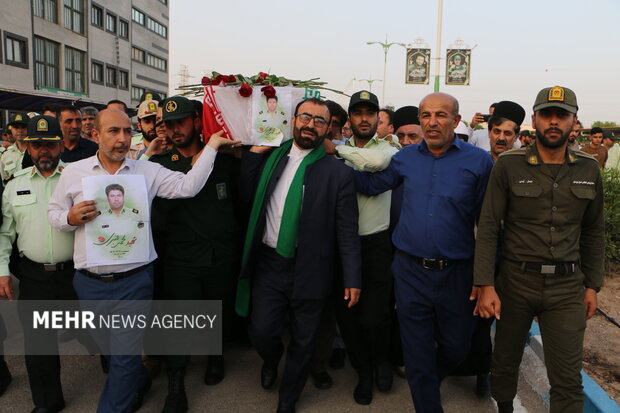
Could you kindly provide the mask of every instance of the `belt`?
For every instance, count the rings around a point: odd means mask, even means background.
[[[551,275],[561,275],[572,274],[576,272],[578,268],[578,262],[565,262],[545,263],[523,262],[522,261],[521,266],[522,270],[526,270],[531,272],[535,272],[540,274]]]
[[[59,263],[39,263],[31,260],[24,255],[20,256],[21,260],[29,265],[33,266],[42,271],[49,272],[64,270],[69,269],[73,269],[75,263],[71,260]]]
[[[87,277],[95,279],[100,281],[107,282],[111,282],[125,278],[138,273],[142,271],[147,268],[149,264],[144,265],[124,272],[113,273],[101,274],[94,273],[84,269],[79,269],[78,272],[79,272]]]
[[[430,270],[442,270],[453,264],[456,261],[440,258],[426,258],[414,256],[407,253],[401,250],[399,250],[409,257],[414,261],[419,264],[424,268]]]

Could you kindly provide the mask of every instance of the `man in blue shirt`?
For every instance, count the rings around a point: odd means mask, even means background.
[[[441,93],[432,93],[421,100],[419,108],[419,117],[424,137],[423,143],[408,146],[394,155],[388,168],[376,173],[355,172],[356,190],[369,195],[375,195],[394,188],[402,182],[404,189],[401,215],[393,235],[393,243],[397,249],[392,266],[397,306],[405,357],[406,373],[417,413],[442,412],[439,390],[441,381],[466,358],[475,321],[472,315],[473,302],[469,300],[473,278],[474,228],[479,216],[486,186],[493,163],[489,154],[482,150],[455,138],[454,130],[460,121],[458,101],[452,96]]]

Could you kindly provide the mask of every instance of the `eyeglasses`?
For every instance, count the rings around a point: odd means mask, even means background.
[[[296,115],[296,116],[300,123],[300,124],[304,125],[308,124],[311,120],[313,120],[315,126],[321,128],[327,126],[328,123],[324,118],[320,117],[314,117],[309,114],[305,113],[303,113]]]

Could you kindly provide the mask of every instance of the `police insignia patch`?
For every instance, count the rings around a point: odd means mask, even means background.
[[[150,112],[156,112],[157,110],[156,106],[154,102],[149,102],[147,106],[148,106],[149,113]]]
[[[36,130],[39,132],[47,132],[48,130],[48,123],[46,119],[41,119],[37,122],[36,126]]]
[[[165,108],[168,113],[174,112],[177,108],[177,106],[176,102],[172,101],[168,101],[170,102],[167,102]]]
[[[554,87],[549,90],[548,99],[550,101],[564,101],[564,89],[561,87]]]
[[[152,100],[153,98],[152,94],[151,93],[147,93],[145,96],[145,100]]]
[[[533,165],[537,165],[538,164],[538,160],[536,156],[535,155],[531,155],[528,160],[529,163]]]
[[[179,156],[177,154],[173,154],[171,157],[172,162],[173,161],[177,161],[179,160]]]
[[[218,183],[217,185],[216,183],[216,188],[218,199],[219,200],[223,200],[227,199],[227,192],[226,183]]]
[[[132,212],[136,214],[140,213],[139,212],[139,210],[137,209],[132,209]]]
[[[369,100],[370,98],[370,93],[365,91],[364,91],[360,93],[360,99]]]

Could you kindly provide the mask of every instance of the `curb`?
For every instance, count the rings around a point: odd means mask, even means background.
[[[585,400],[583,413],[620,413],[620,406],[591,378],[588,375],[585,371],[581,370]],[[544,363],[544,358],[543,345],[539,327],[536,321],[533,321],[528,336],[528,344],[540,360]],[[549,398],[548,394],[543,399],[547,405]]]

